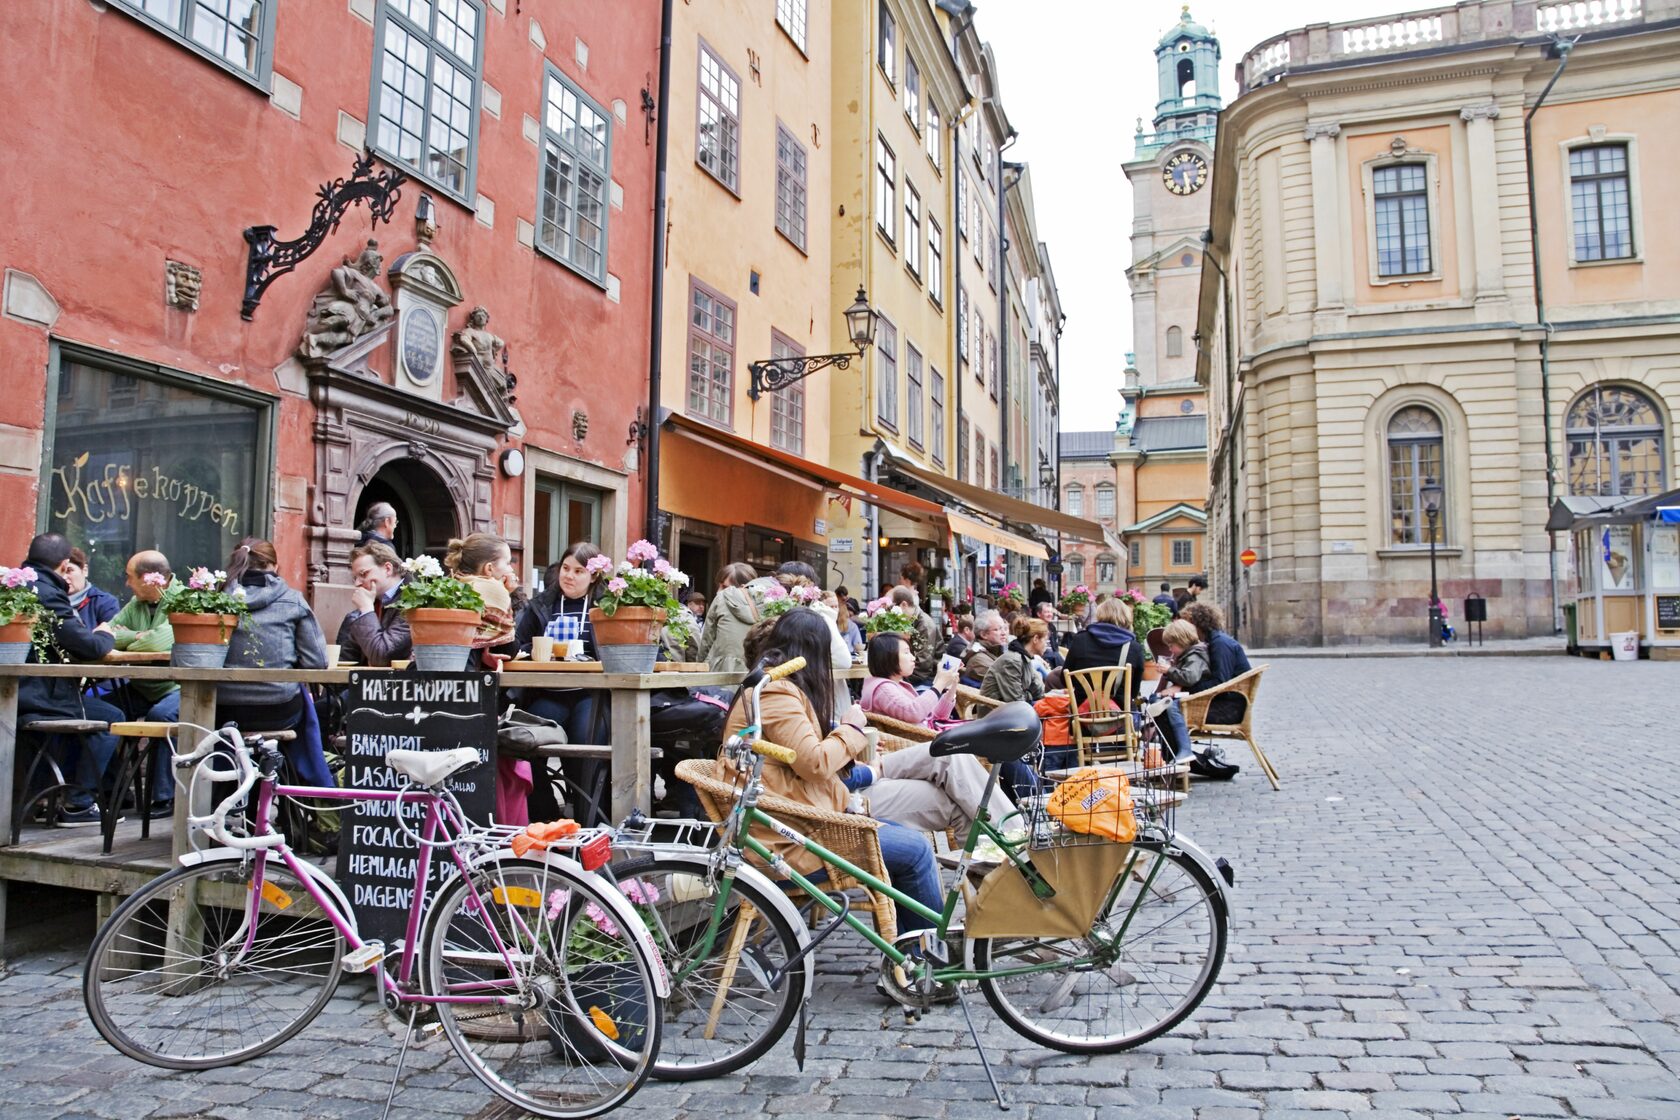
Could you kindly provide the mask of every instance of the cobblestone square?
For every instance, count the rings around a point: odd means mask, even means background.
[[[1680,880],[1674,859],[1680,787],[1671,700],[1680,685],[1680,665],[1532,658],[1291,659],[1274,662],[1261,689],[1260,734],[1285,786],[1270,792],[1243,749],[1229,752],[1244,770],[1232,784],[1197,784],[1179,825],[1238,869],[1233,949],[1211,999],[1174,1034],[1127,1055],[1086,1060],[1034,1048],[1001,1027],[977,994],[969,1002],[1017,1116],[1043,1120],[1118,1116],[1180,1120],[1472,1117],[1582,1117],[1657,1120],[1680,1117]],[[377,1010],[367,983],[353,979],[301,1037],[248,1065],[198,1074],[171,1074],[132,1063],[97,1039],[81,1008],[79,946],[22,956],[0,982],[0,1107],[7,1119],[378,1117],[396,1055],[400,1032]],[[936,1009],[912,1027],[874,995],[869,959],[855,938],[821,960],[806,1069],[796,1069],[789,1039],[743,1075],[687,1085],[649,1084],[620,1114],[661,1118],[832,1115],[954,1118],[999,1116],[956,1008]],[[416,1044],[394,1106],[397,1117],[497,1115],[498,1110],[439,1038]]]

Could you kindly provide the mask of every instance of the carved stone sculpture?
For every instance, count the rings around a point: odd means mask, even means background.
[[[454,333],[452,353],[461,357],[476,357],[486,369],[494,371],[504,347],[504,341],[487,329],[490,316],[486,308],[477,306],[468,314],[466,327]]]
[[[329,285],[314,298],[297,354],[301,359],[318,361],[356,340],[389,320],[395,314],[390,298],[375,282],[383,263],[376,241],[369,240],[366,247],[353,263],[346,257],[344,264],[332,271]]]
[[[178,261],[166,260],[166,303],[170,306],[192,313],[198,309],[202,283],[201,269]]]

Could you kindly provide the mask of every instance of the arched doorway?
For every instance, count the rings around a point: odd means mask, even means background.
[[[390,503],[397,511],[398,523],[395,535],[396,551],[405,558],[427,552],[441,560],[451,538],[463,535],[463,529],[457,524],[455,503],[441,477],[430,467],[414,459],[399,459],[386,464],[369,481],[356,500],[354,524],[359,527],[369,507],[381,501]]]

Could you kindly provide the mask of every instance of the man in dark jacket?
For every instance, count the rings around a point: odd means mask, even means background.
[[[65,571],[73,564],[71,543],[61,534],[49,533],[34,537],[23,565],[37,572],[35,591],[41,605],[39,617],[51,631],[48,663],[88,663],[100,661],[113,647],[113,638],[104,625],[89,631],[71,605]],[[20,725],[33,719],[81,719],[117,722],[126,718],[118,707],[100,698],[84,696],[77,678],[23,677],[18,687],[18,717]],[[92,733],[83,738],[84,745],[75,779],[81,786],[66,796],[66,809],[59,822],[66,826],[98,825],[102,817],[93,797],[117,748],[116,736]],[[32,646],[27,660],[33,664],[42,660]]]
[[[1053,606],[1055,602],[1055,595],[1046,587],[1046,581],[1042,578],[1038,578],[1033,581],[1033,585],[1028,597],[1028,605],[1034,617],[1042,617],[1039,613],[1040,604],[1048,603]]]
[[[370,541],[351,552],[351,574],[357,585],[351,596],[353,609],[340,630],[340,657],[369,666],[389,666],[394,659],[408,659],[412,651],[411,629],[396,603],[406,576],[399,558],[389,546]]]
[[[1173,618],[1177,618],[1178,602],[1172,594],[1170,581],[1162,581],[1160,585],[1160,593],[1152,599],[1152,603],[1166,607]]]

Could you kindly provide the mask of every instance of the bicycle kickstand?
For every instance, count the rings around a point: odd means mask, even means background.
[[[1004,1094],[995,1076],[974,1024],[959,984],[957,990],[957,1001],[980,1059],[981,1064],[1001,1111],[1009,1111],[1011,1106]]]
[[[406,1054],[415,1030],[416,1019],[421,1005],[416,1004],[411,1007],[407,1027],[399,1053],[391,1087],[380,1120],[387,1120],[397,1091]]]

